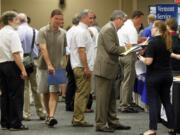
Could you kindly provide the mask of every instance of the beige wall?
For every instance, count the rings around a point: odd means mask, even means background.
[[[1,14],[1,0],[0,1],[0,16]]]
[[[118,9],[120,9],[127,13],[128,17],[130,17],[133,11],[137,9],[143,11],[145,15],[145,18],[143,23],[146,27],[147,25],[147,17],[146,17],[149,13],[149,5],[155,5],[158,3],[174,3],[174,0],[65,0],[66,4],[66,5],[63,9],[61,8],[64,14],[65,25],[65,29],[68,25],[71,25],[71,20],[74,14],[79,12],[83,9],[88,8],[92,9],[96,14],[97,16],[97,20],[100,26],[103,26],[109,19],[109,17],[113,10]],[[0,0],[1,4],[0,9],[1,7],[1,13],[7,10],[11,10],[14,9],[18,11],[19,12],[23,12],[25,13],[32,18],[32,25],[37,28],[39,28],[47,24],[49,19],[50,13],[52,9],[59,8],[59,0]]]
[[[49,19],[50,13],[52,10],[52,9],[59,8],[59,0],[1,0],[2,2],[2,12],[7,11],[5,10],[10,10],[14,9],[18,11],[16,12],[23,12],[25,13],[32,18],[32,25],[37,28],[39,28],[47,24]],[[87,8],[91,9],[95,12],[97,16],[97,20],[100,26],[104,25],[109,19],[110,14],[111,14],[114,9],[118,9],[118,0],[65,0],[66,4],[66,5],[63,10],[65,23],[65,27],[68,27],[66,26],[71,25],[71,21],[74,14],[79,12],[83,9]]]

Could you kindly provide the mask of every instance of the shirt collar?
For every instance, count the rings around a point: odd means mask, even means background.
[[[11,30],[16,31],[12,26],[8,25],[4,26],[5,29],[7,29]]]
[[[21,25],[21,26],[25,25],[25,26],[29,25],[27,23],[23,23],[19,25]]]
[[[83,28],[88,29],[88,25],[84,24],[86,23],[80,22],[79,25],[80,26]]]
[[[113,22],[112,23],[117,33],[117,30],[118,32],[117,28]]]
[[[50,27],[50,24],[47,25],[47,30],[50,31],[52,31],[53,32]],[[60,32],[60,26],[57,31],[55,32]]]

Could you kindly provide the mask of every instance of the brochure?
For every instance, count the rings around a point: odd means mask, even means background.
[[[47,79],[48,85],[55,85],[62,84],[66,83],[66,70],[64,69],[56,69],[55,72],[55,74],[52,74],[48,73],[48,75]]]
[[[122,55],[126,55],[130,53],[139,51],[143,49],[143,47],[148,46],[149,36],[145,41],[141,43],[131,47],[130,49],[120,54]]]

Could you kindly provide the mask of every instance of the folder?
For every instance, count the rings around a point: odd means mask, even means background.
[[[132,47],[128,50],[120,54],[122,55],[126,55],[130,53],[139,51],[143,49],[143,47],[144,47],[148,46],[148,42],[149,38],[147,38],[146,41],[145,41],[140,44],[138,44]]]
[[[66,70],[64,69],[56,69],[55,72],[55,74],[49,73],[48,74],[47,81],[49,86],[50,85],[57,85],[66,83]]]

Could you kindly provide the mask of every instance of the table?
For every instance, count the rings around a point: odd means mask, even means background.
[[[177,133],[180,133],[180,81],[173,81],[173,85],[172,86],[170,95],[172,104],[173,104],[174,115],[175,119],[175,128]],[[161,119],[163,119],[163,123],[166,127],[167,125],[167,119],[164,108],[165,107],[161,106]]]

